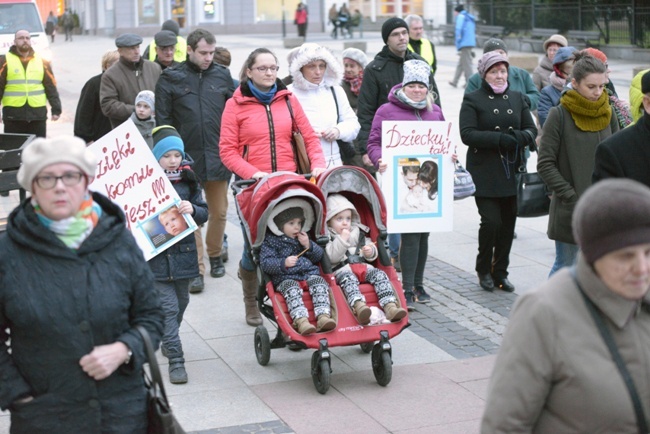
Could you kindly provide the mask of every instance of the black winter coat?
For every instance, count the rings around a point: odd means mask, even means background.
[[[185,145],[185,150],[196,160],[193,169],[202,181],[230,180],[231,172],[223,165],[220,157],[219,144],[222,115],[226,101],[234,94],[234,85],[228,69],[213,62],[207,70],[201,71],[193,62],[187,61],[174,68],[166,68],[160,77],[156,86],[155,112],[157,125],[172,125],[177,129]]]
[[[195,237],[192,233],[148,261],[150,267],[156,280],[166,282],[183,279],[191,279],[199,276],[197,250]],[[192,216],[196,224],[200,226],[208,220],[208,207],[203,198],[201,187],[196,176],[188,166],[181,174],[182,180],[171,183],[181,199],[192,203],[194,210]],[[186,166],[190,161],[183,161],[182,166]]]
[[[481,88],[464,96],[459,117],[460,132],[463,143],[469,147],[467,154],[466,168],[471,174],[477,189],[475,197],[505,197],[517,195],[515,173],[521,164],[521,152],[527,146],[533,146],[537,131],[525,96],[519,92],[507,89],[505,93],[497,95],[483,79]],[[501,141],[504,134],[513,135],[517,141],[517,149],[506,150]]]
[[[102,113],[100,102],[100,87],[103,73],[93,77],[87,81],[81,91],[74,122],[74,135],[79,137],[87,142],[96,141],[112,130],[110,120]]]
[[[278,236],[271,233],[267,233],[261,247],[260,256],[260,265],[263,271],[271,277],[273,283],[276,288],[282,281],[290,279],[298,281],[306,280],[310,276],[320,274],[320,269],[318,265],[323,256],[323,249],[313,241],[310,241],[310,249],[299,257],[295,266],[287,269],[284,264],[287,257],[298,255],[305,249],[297,239],[291,238],[284,235]]]
[[[142,341],[134,326],[140,325],[147,329],[156,348],[161,338],[163,315],[157,293],[153,286],[153,277],[132,235],[127,229],[122,211],[104,196],[94,192],[93,198],[104,210],[96,228],[77,250],[70,249],[40,222],[28,198],[9,215],[7,232],[0,238],[0,348],[0,408],[11,410],[11,433],[80,433],[146,433],[146,393],[142,377],[142,367],[145,357]],[[122,366],[106,379],[99,381],[93,379],[82,370],[79,360],[96,346],[110,344],[117,341],[125,343],[133,352],[130,364]],[[12,405],[18,398],[34,396],[31,402]]]
[[[367,154],[367,142],[376,110],[382,105],[388,102],[388,95],[392,87],[403,81],[403,63],[408,60],[424,60],[421,56],[411,51],[407,51],[404,58],[398,57],[390,51],[386,44],[383,48],[367,66],[364,70],[363,80],[359,94],[357,114],[361,128],[357,138],[357,143],[361,154]],[[441,107],[439,92],[432,72],[429,77],[431,84],[431,90],[436,94],[435,103]]]

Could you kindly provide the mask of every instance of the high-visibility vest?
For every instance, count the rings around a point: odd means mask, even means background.
[[[1,104],[10,107],[23,107],[27,102],[30,107],[41,107],[46,106],[47,100],[43,83],[44,74],[45,72],[42,58],[35,53],[33,57],[28,63],[25,69],[19,57],[9,51],[6,55],[7,67],[7,79]]]
[[[418,54],[422,57],[432,66],[434,62],[434,53],[430,41],[422,37],[420,46],[421,52]],[[408,49],[415,53],[415,51],[413,48],[409,42]]]
[[[173,60],[180,63],[186,61],[187,49],[187,43],[185,39],[181,36],[177,36],[177,42],[175,48]],[[151,41],[149,48],[149,61],[155,61],[157,55],[156,50],[156,45],[155,41]]]

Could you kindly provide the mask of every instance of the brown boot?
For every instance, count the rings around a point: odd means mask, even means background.
[[[317,329],[320,333],[321,332],[329,331],[335,328],[336,324],[336,322],[332,319],[330,315],[324,314],[322,314],[318,316],[317,321]]]
[[[239,274],[241,278],[244,297],[246,323],[251,326],[257,326],[262,325],[262,320],[257,303],[256,298],[258,283],[257,275],[256,271],[249,271],[242,268],[240,263]]]
[[[397,306],[396,303],[387,303],[383,308],[387,319],[392,322],[396,322],[404,318],[407,314],[406,310]]]
[[[358,321],[361,325],[365,325],[369,324],[370,320],[371,312],[370,308],[367,306],[365,302],[361,301],[357,301],[354,305],[353,309],[356,317]]]
[[[306,317],[302,317],[294,320],[294,327],[298,332],[299,334],[303,335],[307,335],[312,334],[316,332],[316,327],[313,326]]]

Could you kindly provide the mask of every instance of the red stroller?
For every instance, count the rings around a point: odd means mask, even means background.
[[[301,198],[310,203],[314,209],[315,221],[309,235],[323,248],[328,244],[329,237],[325,219],[326,214],[325,203],[327,195],[337,193],[346,196],[355,206],[364,224],[370,228],[370,238],[377,240],[379,258],[372,265],[386,272],[393,286],[400,305],[406,306],[402,288],[384,245],[387,234],[385,225],[386,217],[385,204],[378,185],[369,173],[356,167],[343,166],[324,173],[318,180],[318,186],[308,181],[304,176],[289,172],[276,172],[258,181],[248,180],[235,182],[232,187],[235,194],[237,211],[243,224],[257,270],[259,285],[257,296],[260,312],[278,327],[275,338],[271,341],[267,329],[263,325],[256,328],[254,336],[255,353],[259,364],[264,366],[269,362],[271,349],[288,347],[292,349],[316,349],[311,358],[311,374],[316,389],[323,394],[329,389],[331,369],[330,347],[355,345],[359,344],[365,353],[372,352],[372,370],[379,385],[386,386],[392,380],[392,351],[389,339],[397,335],[409,325],[407,316],[394,323],[361,326],[348,304],[344,293],[336,283],[329,259],[326,253],[321,262],[321,274],[329,284],[332,318],[338,323],[334,330],[302,336],[294,328],[283,296],[275,290],[270,278],[262,272],[259,266],[259,254],[266,232],[268,218],[276,204],[288,198]],[[360,289],[369,306],[378,306],[378,300],[374,289],[370,284],[362,283]],[[309,312],[309,322],[316,324],[312,302],[305,282],[300,282],[303,292],[303,301]]]

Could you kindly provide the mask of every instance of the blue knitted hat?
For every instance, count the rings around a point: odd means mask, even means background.
[[[158,162],[164,154],[170,151],[175,150],[180,152],[183,158],[185,158],[184,148],[184,144],[180,136],[175,128],[169,125],[165,125],[154,128],[152,132],[153,144],[153,154]]]

